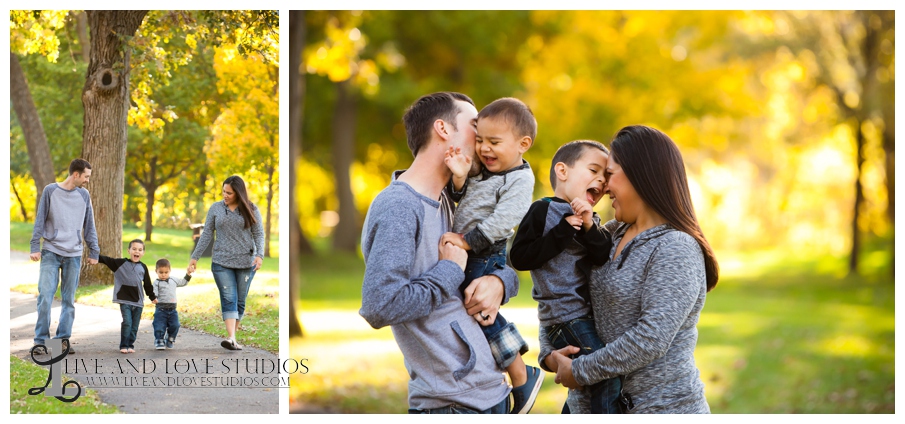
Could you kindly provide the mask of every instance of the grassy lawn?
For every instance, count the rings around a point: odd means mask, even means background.
[[[28,395],[28,389],[35,387],[43,387],[46,382],[48,372],[45,368],[10,355],[10,381],[17,384],[10,384],[10,414],[46,414],[50,413],[101,414],[112,414],[120,412],[115,406],[102,403],[93,389],[89,389],[73,403],[62,402],[53,397],[48,397],[43,393],[36,395]],[[65,382],[71,379],[63,374],[61,381]]]
[[[890,265],[893,257],[889,239],[878,239],[864,249],[860,277],[846,277],[847,257],[817,256],[805,252],[771,251],[740,253],[717,252],[721,265],[721,281],[709,296],[699,323],[699,338],[695,357],[713,413],[895,413],[895,287]],[[408,376],[389,327],[374,331],[358,315],[364,266],[358,255],[320,253],[314,257],[301,257],[302,284],[300,304],[307,337],[289,341],[292,358],[308,358],[309,374],[294,376],[290,395],[293,401],[335,412],[358,413],[405,413]],[[566,396],[565,389],[553,383],[553,374],[548,374],[533,413],[558,413]],[[530,296],[530,276],[522,274],[520,295],[502,309],[537,306]],[[520,330],[531,346],[525,362],[536,363],[537,329],[520,325]],[[307,314],[319,318],[305,323]]]
[[[246,311],[240,327],[239,340],[243,343],[275,353],[279,352],[279,257],[265,258],[262,268],[256,273],[246,300]],[[177,292],[179,308],[180,322],[183,327],[225,337],[226,332],[220,313],[219,294],[210,271],[211,258],[201,258],[192,279],[187,286],[179,288]],[[146,253],[143,260],[151,272],[151,279],[155,278],[154,264],[158,258],[168,257],[172,263],[174,275],[180,277],[184,275],[193,244],[190,230],[155,229],[151,242],[146,242]],[[76,301],[79,303],[118,309],[117,305],[111,302],[113,286],[80,285],[76,292]],[[11,249],[28,252],[32,228],[32,224],[11,223]],[[12,286],[12,290],[33,294],[37,294],[38,273],[34,272],[32,280]],[[142,229],[124,228],[124,240],[143,239],[145,234]],[[153,319],[154,307],[147,302],[142,314],[142,319]],[[271,241],[273,252],[280,241],[275,237]],[[125,254],[128,242],[123,242],[123,250]]]

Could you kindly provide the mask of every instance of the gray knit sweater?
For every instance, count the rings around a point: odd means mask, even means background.
[[[82,255],[83,249],[83,238],[89,249],[89,258],[97,260],[100,252],[89,193],[86,189],[79,187],[69,190],[64,189],[57,183],[51,183],[44,188],[38,204],[30,247],[31,253],[41,252],[41,239],[44,239],[43,248],[64,257],[77,257]]]
[[[534,187],[534,176],[528,163],[523,160],[523,165],[498,173],[492,173],[485,170],[479,175],[468,179],[464,192],[458,204],[452,232],[463,234],[471,249],[470,254],[481,256],[492,254],[499,248],[505,247],[507,240],[514,235],[514,229],[531,206]]]
[[[489,346],[478,324],[465,310],[458,287],[465,278],[462,269],[451,260],[439,260],[438,246],[441,235],[450,229],[450,204],[444,191],[440,201],[423,196],[406,183],[394,181],[375,198],[368,211],[363,230],[361,246],[366,268],[362,288],[362,305],[359,313],[374,328],[391,327],[409,373],[408,390],[409,408],[431,409],[457,404],[482,411],[501,402],[509,393],[502,371],[493,359]],[[518,291],[518,280],[514,271],[507,267],[494,273],[501,278],[505,287],[504,302]]]
[[[709,406],[704,395],[704,387],[694,360],[694,351],[698,334],[696,327],[706,296],[706,282],[703,256],[700,246],[692,237],[665,224],[644,231],[628,243],[617,258],[612,255],[630,225],[610,220],[605,227],[614,234],[610,261],[593,271],[590,290],[598,335],[607,345],[593,354],[575,359],[572,364],[573,375],[579,384],[586,385],[621,375],[625,376],[624,391],[632,396],[635,408],[630,413],[710,413]],[[541,364],[552,349],[541,333]]]
[[[238,209],[231,211],[222,200],[213,204],[208,211],[205,221],[205,225],[200,238],[191,256],[195,260],[199,259],[209,244],[213,239],[212,262],[228,268],[242,269],[253,267],[255,257],[264,257],[264,235],[260,211],[254,204],[250,205],[257,223],[246,229],[242,214]]]

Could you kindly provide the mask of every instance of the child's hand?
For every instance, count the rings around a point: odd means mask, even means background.
[[[447,243],[450,243],[462,249],[466,250],[471,250],[469,245],[462,235],[457,233],[451,232],[447,232],[442,235],[440,241],[441,246]]]
[[[156,305],[158,302],[158,301],[156,298],[151,302]]]
[[[450,260],[454,262],[464,271],[466,267],[468,257],[466,252],[462,249],[450,242],[445,242],[441,240],[439,247],[439,260]],[[454,233],[446,233],[449,234],[456,234]]]
[[[575,215],[581,217],[581,225],[585,231],[589,230],[593,224],[593,207],[584,199],[576,198],[571,201],[571,206]]]
[[[580,230],[582,226],[582,220],[580,216],[578,215],[571,215],[567,217],[562,218],[565,220],[574,228],[577,230]]]
[[[457,147],[450,147],[445,153],[444,162],[450,170],[455,178],[464,180],[467,177],[472,165],[472,160],[473,159],[461,153],[461,148]]]

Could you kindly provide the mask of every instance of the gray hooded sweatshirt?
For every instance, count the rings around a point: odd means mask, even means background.
[[[710,409],[704,394],[704,386],[694,360],[694,354],[698,333],[696,326],[706,297],[706,280],[703,256],[700,246],[691,236],[666,224],[651,228],[638,235],[626,245],[617,257],[611,257],[630,225],[612,220],[605,225],[613,235],[613,247],[610,252],[610,261],[592,272],[590,291],[597,332],[607,346],[591,354],[575,359],[572,364],[572,372],[577,382],[585,386],[609,378],[625,375],[623,391],[632,396],[634,407],[629,413],[709,413]],[[540,363],[545,366],[543,360],[553,350],[542,333]]]
[[[493,358],[488,344],[478,324],[465,310],[458,288],[464,278],[464,272],[457,264],[449,260],[438,261],[439,237],[451,228],[452,206],[444,190],[439,201],[424,196],[405,183],[394,180],[371,204],[364,225],[361,244],[366,266],[362,290],[362,305],[359,313],[374,329],[390,325],[396,341],[403,355],[410,378],[408,390],[409,407],[415,409],[431,409],[457,404],[478,410],[485,410],[503,401],[508,395],[510,390]],[[507,267],[494,273],[505,283],[504,303],[518,291],[518,280],[514,270]]]

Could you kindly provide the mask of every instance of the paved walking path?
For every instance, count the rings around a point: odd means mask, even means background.
[[[280,365],[277,355],[249,346],[240,351],[228,351],[220,346],[221,338],[183,327],[179,330],[175,350],[154,350],[152,321],[141,320],[135,354],[121,354],[118,350],[122,318],[118,310],[77,304],[71,342],[76,354],[66,356],[64,373],[82,386],[95,389],[104,403],[117,406],[124,413],[159,413],[178,414],[201,413],[279,413],[280,386],[288,387],[288,376],[271,369]],[[10,291],[10,354],[29,361],[34,335],[36,296]],[[11,269],[29,266],[26,255],[11,251]],[[55,300],[51,315],[51,334],[55,333],[61,305]],[[38,360],[48,360],[46,354]]]

